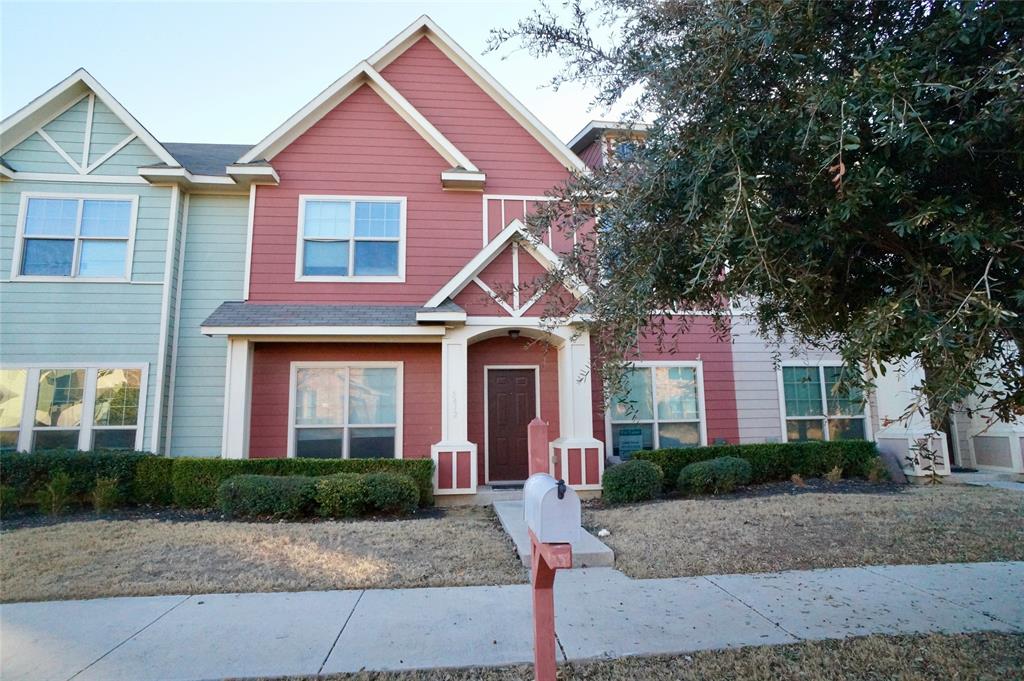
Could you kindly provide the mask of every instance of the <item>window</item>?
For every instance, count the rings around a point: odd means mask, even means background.
[[[130,255],[136,209],[136,199],[132,197],[105,198],[29,196],[25,196],[19,233],[20,241],[16,271],[18,276],[125,280],[130,277]]]
[[[401,363],[323,363],[293,364],[292,427],[289,450],[291,455],[304,458],[392,458],[401,456]]]
[[[21,450],[26,451],[61,448],[74,449],[136,449],[141,442],[142,408],[146,371],[140,367],[45,368],[17,368],[0,370],[0,448],[4,451]]]
[[[373,198],[302,196],[300,200],[299,219],[299,245],[296,276],[298,280],[329,281],[352,279],[370,281],[400,281],[404,275],[405,198]]]
[[[843,370],[841,366],[784,366],[781,370],[781,381],[786,441],[865,439],[867,435],[864,397],[860,392],[838,393],[836,388]]]
[[[638,365],[624,376],[623,393],[613,397],[610,417],[613,453],[623,459],[629,459],[634,451],[673,447],[699,446],[707,441],[703,420],[703,389],[700,365],[695,363],[672,363],[647,366]]]

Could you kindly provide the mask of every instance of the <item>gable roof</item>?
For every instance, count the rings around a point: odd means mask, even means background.
[[[624,122],[615,121],[591,120],[582,130],[576,134],[568,144],[569,148],[576,153],[580,153],[595,140],[606,132],[641,133],[645,133],[648,128],[647,124],[641,123],[628,124]]]
[[[317,96],[239,159],[239,164],[262,160],[269,161],[365,83],[382,99],[453,167],[473,172],[479,172],[477,166],[462,153],[366,61],[362,61]]]
[[[79,101],[91,92],[118,117],[121,121],[152,153],[169,166],[178,167],[179,163],[155,137],[136,119],[84,68],[81,68],[0,122],[0,154],[6,153]]]
[[[164,146],[179,163],[183,167],[191,173],[199,175],[227,175],[226,166],[233,165],[238,158],[252,147],[252,145],[189,143],[165,143]]]
[[[559,256],[550,248],[530,234],[523,223],[518,219],[514,219],[469,262],[425,303],[424,309],[437,308],[453,298],[475,278],[513,241],[517,241],[543,266],[550,272],[555,270],[561,265]],[[577,286],[571,292],[578,297],[583,290],[583,286]]]

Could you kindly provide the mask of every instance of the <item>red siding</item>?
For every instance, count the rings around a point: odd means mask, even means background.
[[[441,356],[438,344],[266,343],[255,345],[253,364],[250,439],[250,458],[279,458],[287,455],[290,362],[295,361],[403,361],[403,458],[429,458],[430,446],[440,440],[441,422],[440,384],[441,376]]]
[[[598,168],[603,166],[603,156],[602,152],[603,146],[603,141],[599,136],[596,140],[582,150],[579,154],[580,159],[590,168]]]
[[[478,446],[478,483],[483,484],[485,480],[485,455],[484,418],[486,407],[484,400],[484,367],[490,365],[537,365],[540,369],[540,404],[541,418],[549,423],[549,437],[553,440],[559,436],[557,350],[543,343],[524,338],[515,339],[506,336],[483,340],[468,347],[468,398],[467,411],[469,440]]]

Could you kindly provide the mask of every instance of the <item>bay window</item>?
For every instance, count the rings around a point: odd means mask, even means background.
[[[865,439],[868,434],[865,411],[866,402],[862,393],[858,390],[843,392],[837,390],[843,368],[838,365],[793,365],[781,367],[780,377],[786,441]]]
[[[404,276],[405,198],[368,197],[301,196],[299,209],[298,244],[296,279],[302,281],[401,281]]]
[[[613,454],[624,460],[629,459],[634,451],[674,447],[700,446],[707,443],[704,419],[702,374],[700,364],[693,362],[639,363],[624,376],[622,391],[611,400],[610,425]]]
[[[292,364],[291,421],[289,455],[306,458],[392,458],[401,456],[402,365],[397,363],[361,362],[353,363],[312,362]]]

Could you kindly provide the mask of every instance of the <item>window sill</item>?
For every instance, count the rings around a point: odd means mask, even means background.
[[[13,283],[22,282],[41,282],[80,283],[132,283],[131,279],[123,278],[79,277],[61,276],[21,275],[10,278],[9,282]]]
[[[295,282],[302,282],[367,283],[404,283],[406,278],[402,275],[376,275],[354,276],[328,276],[302,275],[295,278]]]

